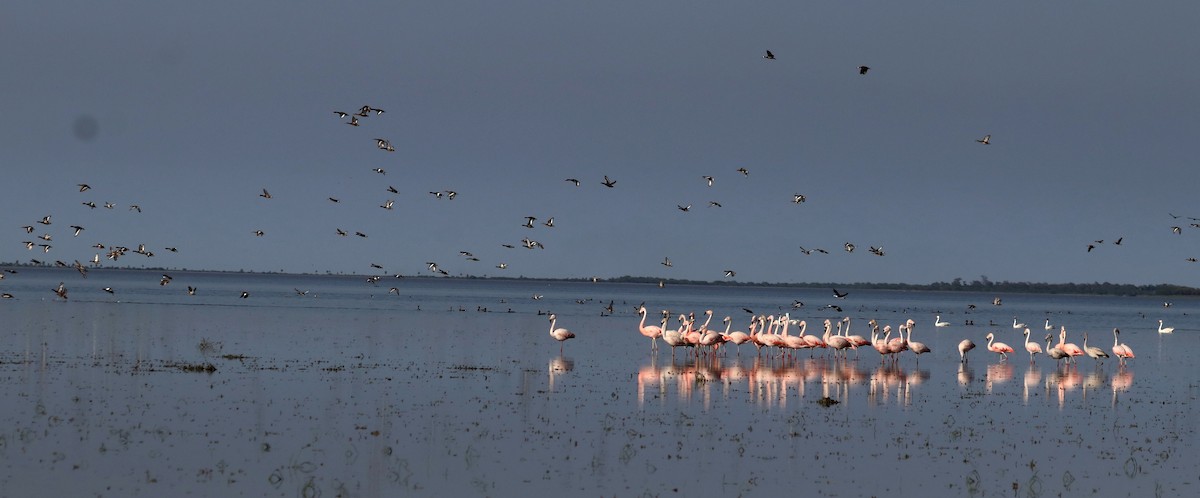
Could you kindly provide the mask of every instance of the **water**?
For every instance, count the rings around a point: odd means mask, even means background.
[[[527,496],[531,494],[646,496],[778,496],[785,493],[818,496],[1188,496],[1200,479],[1194,407],[1200,382],[1190,357],[1200,344],[1199,301],[1179,298],[1167,309],[1160,298],[1026,295],[1004,295],[1003,306],[992,306],[992,295],[852,290],[844,301],[827,289],[740,288],[386,278],[373,286],[356,277],[178,273],[166,287],[155,272],[93,270],[85,280],[71,270],[23,270],[0,281],[0,289],[16,297],[0,302],[6,331],[0,346],[4,429],[0,434],[0,496]],[[914,337],[934,349],[918,361],[907,352],[896,367],[883,366],[871,348],[843,360],[802,351],[793,359],[731,346],[721,358],[697,358],[684,350],[651,354],[648,341],[636,332],[635,305],[645,301],[655,317],[659,309],[733,316],[735,329],[745,330],[750,314],[791,312],[814,330],[823,319],[851,316],[853,332],[868,336],[867,319],[896,326],[910,317],[918,322]],[[1077,366],[1060,368],[1040,354],[1032,366],[1011,324],[1015,315],[1042,337],[1044,318],[1067,327],[1073,343],[1090,331],[1092,344],[1110,350],[1113,326],[1137,355],[1126,368],[1082,356]],[[983,336],[990,331],[1019,351],[1004,363],[985,350]],[[548,336],[547,310],[579,336],[561,345]],[[961,367],[954,346],[965,337],[979,345]],[[1159,317],[1178,330],[1169,336],[1156,333]],[[65,303],[50,290],[62,281],[69,290]],[[953,326],[934,329],[935,313]],[[215,372],[191,371],[212,364]]]

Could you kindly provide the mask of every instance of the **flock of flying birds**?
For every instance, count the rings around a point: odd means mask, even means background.
[[[141,243],[134,245],[136,250],[124,245],[97,243],[92,246],[98,251],[85,263],[76,258],[72,263],[54,259],[52,265],[60,267],[73,267],[86,278],[88,267],[100,266],[102,257],[114,262],[130,253],[152,258],[155,252]],[[49,231],[53,215],[48,215],[20,228],[31,238],[21,242],[28,251],[40,250],[45,255],[52,251],[53,234]],[[348,120],[343,123],[357,129],[373,116],[382,116],[386,110],[364,104],[356,112],[334,111],[336,117]],[[520,226],[526,229],[544,228],[551,229],[556,226],[554,216],[543,217],[526,215]],[[546,249],[546,244],[527,235],[520,239],[519,246],[528,249]],[[437,190],[427,192],[435,199],[453,201],[459,194],[453,190]],[[371,139],[377,149],[387,152],[395,152],[396,148],[389,139],[376,137]],[[361,238],[368,238],[367,234],[360,230],[347,230],[337,226],[333,231],[337,236],[346,237],[352,234]],[[801,255],[830,254],[826,248],[798,246]],[[437,263],[430,261],[426,265],[431,274],[445,276],[451,275]],[[617,188],[618,180],[603,174],[598,183],[608,189]],[[709,189],[719,182],[715,175],[701,175],[700,179]],[[81,225],[69,225],[69,236],[78,237],[87,229]],[[796,205],[805,204],[808,199],[804,193],[794,193],[790,201]],[[881,257],[886,254],[882,246],[869,245],[868,253]],[[394,210],[395,200],[388,197],[378,206],[385,210]],[[693,212],[693,203],[680,203],[675,206],[682,213]],[[858,246],[848,241],[841,245],[846,254],[854,253]],[[1087,244],[1087,252],[1092,252],[1106,241],[1099,239]],[[460,255],[467,261],[480,261],[470,251],[460,251]],[[750,171],[745,167],[740,167],[733,171],[744,178],[750,178]],[[90,199],[80,203],[91,211],[101,206]],[[80,194],[92,191],[90,184],[80,182],[77,186]],[[992,136],[988,133],[975,141],[983,145],[990,145]],[[736,278],[737,271],[727,268],[720,272],[726,278]],[[265,186],[257,196],[269,200],[274,197]],[[584,182],[577,178],[565,178],[566,182],[579,188]],[[717,200],[707,200],[708,208],[720,208],[724,205]],[[29,263],[36,265],[52,264],[48,261],[30,257]],[[265,230],[258,228],[251,231],[252,236],[261,237],[268,235]],[[137,204],[128,204],[128,212],[141,213],[141,207]],[[1200,218],[1189,217],[1191,227],[1200,229]],[[858,67],[858,74],[866,76],[871,67],[864,65]],[[509,264],[499,260],[493,267],[502,270],[508,269]],[[768,49],[762,58],[772,61],[776,60],[775,54]],[[383,277],[376,275],[367,278],[368,283],[377,284]],[[116,203],[105,201],[102,205],[106,210],[116,209]],[[674,265],[667,255],[661,263],[667,269]],[[66,299],[65,287],[54,289],[59,297]],[[390,194],[399,194],[399,190],[388,184],[385,190]],[[380,175],[386,175],[387,171],[380,166],[371,170]],[[1171,226],[1172,233],[1182,234],[1183,226]],[[517,247],[517,243],[501,243],[502,248],[512,249]],[[1118,237],[1111,243],[1118,246],[1122,244],[1124,237]],[[333,203],[340,203],[341,199],[329,195],[328,200]],[[160,283],[165,286],[172,280],[165,275]],[[371,263],[370,268],[382,270],[382,265]],[[164,247],[167,252],[179,252],[175,247]],[[195,288],[188,287],[189,294],[195,294]],[[1193,256],[1188,262],[1198,262]],[[13,297],[5,292],[1,297]],[[393,277],[400,278],[400,273],[394,273]],[[1170,214],[1175,220],[1181,216]],[[104,289],[108,292],[114,292],[109,288]]]

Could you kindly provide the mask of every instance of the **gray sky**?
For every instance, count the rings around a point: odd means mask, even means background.
[[[731,268],[739,281],[929,282],[957,278],[1019,281],[1200,284],[1200,232],[1196,199],[1197,35],[1200,7],[1194,2],[820,2],[628,1],[586,2],[476,1],[100,2],[80,1],[16,2],[0,15],[0,82],[8,118],[0,122],[0,155],[5,166],[0,260],[89,260],[93,244],[147,246],[154,258],[130,254],[109,265],[373,273],[372,262],[393,273],[428,274],[427,260],[454,274],[562,277],[639,275],[718,281]],[[353,112],[364,104],[387,110],[347,127],[332,111]],[[20,243],[50,233],[50,253]],[[523,236],[542,242],[545,250],[521,248]],[[390,139],[396,152],[377,150],[374,138]],[[827,249],[830,255],[802,255],[799,247]],[[525,215],[539,218],[535,229],[521,227]],[[454,201],[426,193],[457,190]],[[883,246],[884,258],[869,254],[868,246]],[[618,183],[611,190],[600,184],[606,174]],[[75,238],[69,224],[86,228]],[[991,133],[990,146],[974,141]]]

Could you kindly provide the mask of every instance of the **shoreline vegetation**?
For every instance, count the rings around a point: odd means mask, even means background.
[[[468,280],[625,283],[633,284],[744,287],[817,288],[928,291],[995,293],[1105,295],[1130,296],[1200,296],[1200,288],[1165,283],[1141,285],[1104,282],[1080,283],[1063,283],[992,281],[985,276],[969,281],[958,277],[949,282],[940,281],[926,284],[871,282],[758,282],[722,280],[712,281],[634,276],[623,276],[610,278],[588,277],[541,277],[477,275],[461,275],[440,277],[419,275],[403,275],[403,278],[430,279],[446,278]],[[370,277],[372,274],[344,273],[327,271],[318,273],[297,273],[282,271],[231,270],[198,270],[182,268],[150,267],[92,268],[88,271],[120,271],[183,272],[221,274],[248,274],[335,277]],[[74,272],[74,267],[44,264],[40,265],[0,261],[0,269],[8,270],[33,269],[57,269]]]

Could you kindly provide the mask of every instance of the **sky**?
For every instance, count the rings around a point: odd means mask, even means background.
[[[452,275],[607,278],[625,275],[748,282],[926,282],[968,280],[1200,285],[1200,240],[1197,166],[1194,149],[1200,116],[1197,24],[1200,6],[1188,1],[940,2],[508,1],[292,1],[51,1],[8,4],[0,17],[0,85],[8,117],[0,122],[0,161],[4,162],[0,261],[88,261],[99,252],[104,266],[372,274],[430,275],[428,261]],[[354,112],[364,105],[385,110],[350,126],[333,111]],[[108,261],[96,244],[153,250]],[[376,137],[388,140],[396,151],[377,149]],[[25,240],[53,246],[27,250]],[[522,248],[524,237],[545,248]]]

